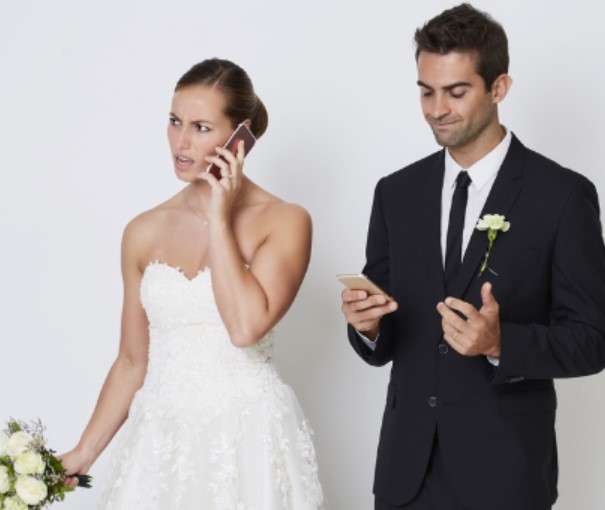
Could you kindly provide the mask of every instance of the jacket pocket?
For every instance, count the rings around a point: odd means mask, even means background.
[[[556,394],[552,382],[547,385],[536,387],[526,387],[512,388],[508,387],[504,390],[499,392],[498,397],[498,404],[499,410],[502,415],[525,415],[549,412],[555,411],[557,406]]]

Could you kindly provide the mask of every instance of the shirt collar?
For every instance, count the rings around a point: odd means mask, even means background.
[[[512,138],[512,132],[504,127],[506,134],[502,141],[491,151],[482,158],[466,169],[472,181],[471,185],[480,191],[497,174],[509,149]],[[444,189],[454,189],[457,176],[461,169],[460,165],[452,158],[447,148],[445,151],[445,164]]]

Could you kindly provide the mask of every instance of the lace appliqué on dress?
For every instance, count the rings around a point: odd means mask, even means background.
[[[149,361],[144,385],[136,394],[115,448],[113,467],[100,508],[110,510],[320,510],[324,504],[311,432],[291,388],[284,384],[273,364],[273,335],[269,334],[257,344],[245,349],[232,346],[214,302],[209,271],[202,272],[190,280],[175,268],[162,263],[151,263],[145,271],[141,285],[141,299],[150,323]]]

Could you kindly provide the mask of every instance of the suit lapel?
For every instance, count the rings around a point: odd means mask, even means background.
[[[513,134],[509,150],[503,162],[480,216],[485,214],[499,214],[507,216],[516,201],[521,190],[520,184],[526,152],[525,148]],[[487,237],[485,233],[474,229],[468,246],[464,256],[462,265],[453,286],[452,296],[462,297],[466,291],[472,279],[478,276],[479,268],[487,247]]]
[[[420,230],[421,242],[424,249],[424,260],[431,286],[435,295],[436,302],[443,301],[445,294],[441,241],[441,208],[444,173],[444,150],[434,160],[432,167],[426,169],[426,178],[424,192],[418,194],[418,217],[423,222]]]

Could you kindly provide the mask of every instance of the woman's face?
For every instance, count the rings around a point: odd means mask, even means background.
[[[206,171],[208,164],[204,157],[211,155],[216,155],[215,148],[225,143],[233,131],[231,120],[223,113],[226,99],[223,93],[216,88],[204,85],[194,85],[182,88],[175,92],[173,99],[167,132],[175,169],[178,178],[186,182],[193,182],[199,174]]]

